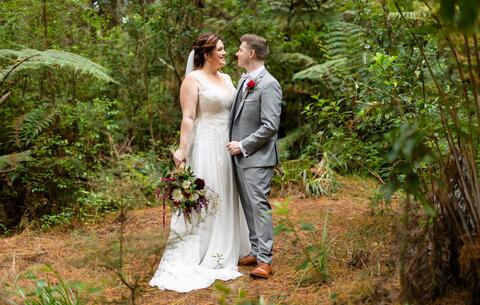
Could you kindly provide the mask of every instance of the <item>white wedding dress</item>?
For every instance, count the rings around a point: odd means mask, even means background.
[[[224,80],[224,86],[219,86],[206,80],[198,70],[190,73],[199,83],[199,100],[197,105],[196,120],[189,142],[187,156],[187,164],[197,177],[204,179],[207,186],[219,195],[217,208],[209,211],[206,215],[190,224],[186,224],[182,215],[172,215],[168,242],[157,270],[149,284],[158,288],[172,290],[179,292],[187,292],[208,287],[217,279],[227,281],[243,275],[237,271],[237,260],[250,252],[250,246],[246,221],[240,203],[234,178],[232,162],[226,146],[229,141],[229,111],[235,97],[235,89],[229,76],[221,73]]]

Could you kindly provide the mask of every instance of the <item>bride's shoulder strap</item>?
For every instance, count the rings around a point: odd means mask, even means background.
[[[224,78],[229,79],[230,79],[230,77],[227,73],[221,72],[220,73]]]
[[[201,80],[203,80],[200,72],[197,71],[199,70],[196,70],[191,72],[187,75],[190,77],[191,77],[197,81],[198,85],[200,85],[204,82]]]
[[[221,72],[221,74],[226,81],[232,83],[232,81],[230,75],[226,73]]]

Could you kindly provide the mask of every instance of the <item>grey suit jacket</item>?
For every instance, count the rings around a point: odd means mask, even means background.
[[[237,86],[237,95],[232,107],[230,114],[230,141],[240,141],[247,154],[246,158],[241,154],[234,156],[234,160],[237,166],[242,168],[257,167],[267,167],[276,165],[279,161],[276,141],[280,120],[282,97],[282,92],[281,87],[277,80],[265,69],[255,78],[256,86],[252,91],[247,90],[240,99],[242,87],[245,80],[244,78],[240,79]]]

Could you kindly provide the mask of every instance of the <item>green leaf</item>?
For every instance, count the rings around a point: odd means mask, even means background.
[[[284,216],[288,214],[289,213],[288,206],[288,202],[274,202],[273,204],[275,208],[274,210],[275,214],[282,216]]]
[[[266,302],[263,296],[260,296],[259,303],[259,305],[266,305]]]
[[[314,225],[310,223],[303,223],[303,222],[300,224],[300,228],[305,231],[315,231],[315,229],[316,229]]]
[[[232,290],[220,281],[217,281],[214,285],[214,286],[216,290],[225,294],[230,294],[231,291]]]
[[[319,64],[313,66],[301,71],[294,74],[293,76],[293,80],[312,80],[319,81],[325,78],[325,77],[329,77],[335,74],[337,70],[345,66],[347,62],[346,58],[336,59],[332,60]]]
[[[305,260],[297,267],[299,270],[303,270],[307,269],[310,264],[310,261],[306,259],[307,260]]]
[[[285,224],[284,223],[281,223],[277,224],[274,228],[274,235],[277,235],[287,230],[287,228]]]

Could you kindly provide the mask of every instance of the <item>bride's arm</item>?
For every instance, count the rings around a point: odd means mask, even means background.
[[[174,154],[174,160],[176,165],[178,166],[186,160],[186,152],[188,148],[188,141],[190,137],[191,132],[193,128],[196,115],[196,108],[198,100],[198,84],[196,80],[192,75],[188,75],[182,83],[180,91],[180,100],[182,112],[182,120],[180,130],[180,139],[179,148]]]

